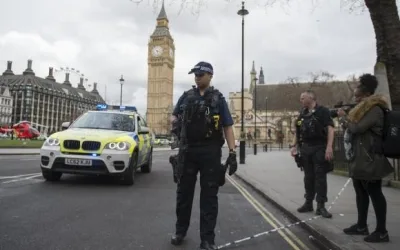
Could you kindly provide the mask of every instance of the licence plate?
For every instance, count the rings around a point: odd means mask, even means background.
[[[92,164],[92,160],[88,159],[76,159],[66,158],[65,160],[65,164],[69,165],[86,166],[91,166]]]

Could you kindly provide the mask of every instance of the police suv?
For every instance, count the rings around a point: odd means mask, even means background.
[[[82,115],[71,124],[67,122],[62,123],[63,131],[55,133],[48,137],[44,143],[40,151],[41,162],[40,164],[43,176],[48,181],[59,181],[63,173],[71,174],[96,175],[108,175],[120,177],[123,184],[134,185],[135,173],[140,167],[141,173],[150,173],[152,168],[153,137],[145,121],[138,113],[135,107],[113,106],[102,104],[97,106],[96,110],[87,112]]]

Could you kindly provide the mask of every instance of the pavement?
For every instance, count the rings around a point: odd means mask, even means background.
[[[167,160],[172,151],[155,151],[153,155],[153,170],[150,174],[138,173],[134,186],[123,186],[108,178],[67,175],[63,175],[60,181],[52,183],[44,181],[41,175],[39,165],[39,155],[0,155],[0,250],[85,249],[107,250],[142,249],[150,250],[199,249],[199,199],[200,189],[198,181],[193,206],[191,225],[184,243],[181,247],[175,247],[170,244],[170,238],[174,230],[175,214],[176,185],[173,181],[171,167]],[[240,180],[233,176],[227,178],[226,184],[219,191],[219,215],[215,232],[217,245],[222,245],[267,231],[270,233],[226,247],[225,249],[249,249],[253,250],[276,249],[314,250],[318,249],[309,239],[307,232],[300,227],[294,227],[289,230],[273,230],[289,222],[286,216]],[[223,158],[227,157],[225,149]]]
[[[332,249],[366,250],[370,249],[379,250],[390,250],[399,249],[400,237],[400,190],[388,187],[383,187],[383,192],[386,198],[388,207],[387,212],[387,227],[390,238],[390,243],[375,243],[371,244],[363,241],[363,236],[349,236],[344,234],[342,230],[347,227],[357,222],[357,211],[355,201],[355,193],[351,180],[347,177],[339,176],[332,174],[328,174],[328,199],[327,208],[331,207],[330,211],[333,215],[333,219],[327,219],[320,217],[316,218],[314,213],[299,214],[296,209],[304,203],[304,187],[303,180],[304,174],[296,165],[288,150],[284,151],[260,152],[256,155],[247,155],[245,165],[240,165],[239,169],[236,173],[237,177],[251,186],[267,199],[285,212],[287,216],[293,220],[306,222],[298,225],[308,230],[317,241]],[[375,214],[373,209],[372,202],[370,205],[368,220],[369,228],[370,232],[374,231],[376,226]],[[314,201],[314,208],[317,206]]]

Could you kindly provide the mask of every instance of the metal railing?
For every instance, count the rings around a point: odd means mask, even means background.
[[[334,145],[334,169],[340,171],[344,172],[348,172],[349,168],[349,164],[345,157],[344,140],[344,133],[342,130],[338,130],[335,132]],[[393,159],[389,158],[389,162],[391,163],[395,170],[392,174],[385,178],[385,179],[398,181],[400,180],[400,159]]]

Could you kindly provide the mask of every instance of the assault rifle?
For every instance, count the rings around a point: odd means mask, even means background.
[[[339,102],[338,104],[334,105],[334,108],[332,109],[330,109],[330,114],[332,118],[336,118],[338,116],[337,113],[339,109],[342,109],[347,113],[358,104],[343,104],[343,101]]]
[[[294,157],[297,167],[302,171],[303,171],[303,164],[301,160],[301,157],[299,153],[297,153]]]
[[[171,155],[169,160],[172,165],[174,178],[174,183],[179,183],[184,169],[184,158],[186,154],[188,145],[187,144],[187,124],[191,122],[189,120],[192,116],[192,110],[186,108],[183,112],[182,117],[178,117],[178,121],[173,125],[172,131],[174,140],[171,144],[171,149],[179,148],[178,154],[174,155]],[[193,101],[189,97],[189,102]],[[192,105],[188,106],[192,108]]]
[[[169,161],[171,163],[173,172],[174,180],[175,183],[179,183],[179,181],[182,175],[183,171],[184,156],[187,148],[186,137],[186,124],[183,124],[184,119],[180,119],[175,123],[173,123],[172,133],[173,141],[171,144],[171,149],[179,148],[178,154],[172,155],[170,156]],[[184,112],[184,118],[185,116],[187,112]]]

